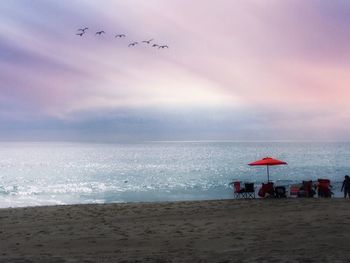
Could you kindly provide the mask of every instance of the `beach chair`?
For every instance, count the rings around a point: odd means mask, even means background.
[[[310,198],[314,197],[315,193],[314,189],[313,188],[313,183],[310,179],[310,181],[303,181],[302,184],[302,189],[304,192],[304,197],[312,197]]]
[[[289,191],[289,196],[292,197],[298,197],[300,189],[303,186],[300,184],[293,184],[295,185],[291,185]]]
[[[243,193],[244,197],[244,198],[248,199],[252,198],[253,200],[255,197],[255,190],[254,183],[245,183],[244,194]]]
[[[233,185],[234,194],[234,198],[238,199],[242,197],[244,197],[244,192],[245,194],[244,190],[245,192],[244,188],[241,188],[241,183],[238,181],[236,181],[230,184]]]
[[[295,184],[290,186],[290,196],[293,197],[314,197],[315,193],[313,186],[313,182],[311,180],[309,181],[302,181],[302,183],[300,184]]]
[[[318,197],[325,198],[330,198],[332,195],[333,194],[331,190],[330,180],[328,179],[318,179],[317,190]]]
[[[262,187],[260,189],[258,193],[259,196],[263,198],[268,197],[274,197],[274,184],[273,182],[269,182],[267,183],[262,183]]]
[[[275,189],[275,197],[278,198],[285,198],[287,197],[286,188],[287,187],[281,186],[276,186]]]

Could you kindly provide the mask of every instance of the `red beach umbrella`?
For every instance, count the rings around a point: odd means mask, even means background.
[[[248,164],[248,165],[253,166],[257,166],[266,165],[267,169],[268,183],[269,181],[269,166],[280,165],[287,165],[287,163],[283,161],[276,159],[274,159],[270,157],[266,157],[264,158],[256,161]]]

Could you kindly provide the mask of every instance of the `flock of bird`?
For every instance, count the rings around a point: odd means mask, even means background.
[[[149,45],[151,45],[151,47],[161,49],[169,48],[169,46],[167,45],[162,45],[154,43],[150,43],[155,39],[151,39],[147,40],[144,40],[140,42]],[[87,27],[83,27],[85,28],[79,28],[77,31],[76,35],[80,36],[81,38],[85,33],[86,35],[86,31],[90,29]],[[128,44],[128,47],[134,47],[140,43],[135,41]],[[102,34],[106,34],[106,32],[102,30],[100,31],[98,31],[94,34],[97,36],[101,36]],[[124,38],[127,36],[124,34],[117,34],[116,33],[115,38]]]

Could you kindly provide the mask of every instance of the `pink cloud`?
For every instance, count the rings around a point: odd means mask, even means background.
[[[350,5],[340,1],[331,6],[325,1],[286,1],[270,0],[262,2],[257,0],[218,1],[164,1],[156,0],[146,1],[137,0],[125,2],[107,1],[84,1],[85,9],[80,8],[81,3],[65,1],[59,3],[57,9],[51,4],[36,3],[36,8],[25,6],[20,2],[9,4],[0,19],[0,29],[5,32],[0,43],[11,43],[6,46],[7,61],[0,64],[2,78],[6,85],[1,87],[3,101],[7,100],[23,106],[23,112],[28,112],[66,118],[78,111],[126,108],[183,109],[220,108],[233,113],[237,108],[247,110],[252,115],[259,111],[269,121],[275,112],[284,116],[274,123],[276,127],[298,127],[311,130],[328,128],[335,134],[340,133],[342,122],[349,119],[350,113],[348,102],[350,98],[348,70],[350,36],[349,21],[343,10],[350,10]],[[169,45],[169,50],[159,50],[142,45],[128,49],[128,41],[140,41],[154,37],[155,42]],[[83,25],[89,27],[90,32],[83,38],[75,36],[76,29]],[[98,39],[93,32],[104,29],[108,34]],[[118,40],[113,37],[117,33],[126,33],[128,38]],[[1,109],[3,114],[8,114],[11,109]]]

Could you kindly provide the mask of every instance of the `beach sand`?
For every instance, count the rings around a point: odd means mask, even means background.
[[[0,209],[0,262],[350,262],[350,200],[336,199],[314,199],[254,200],[233,200],[127,204],[81,205],[4,209]]]

